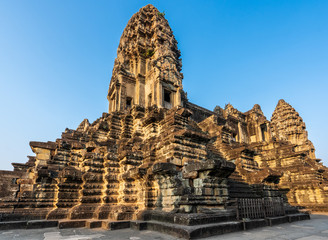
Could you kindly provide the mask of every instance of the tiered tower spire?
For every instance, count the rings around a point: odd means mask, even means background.
[[[278,103],[272,115],[271,120],[272,135],[279,140],[284,140],[296,145],[296,151],[309,151],[309,155],[314,159],[315,158],[314,149],[312,142],[308,140],[308,134],[305,124],[297,111],[289,104],[282,99]]]
[[[182,65],[176,39],[163,13],[161,13],[153,6],[149,4],[138,11],[129,21],[121,37],[115,61],[111,80],[108,93],[109,107],[109,112],[127,110],[134,105],[138,105],[146,107],[155,105],[160,108],[164,107],[169,108],[182,105],[181,101],[182,83],[183,76],[181,72]]]

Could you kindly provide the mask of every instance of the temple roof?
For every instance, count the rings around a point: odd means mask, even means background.
[[[292,142],[297,144],[308,141],[306,128],[302,118],[300,117],[298,112],[288,103],[281,98],[278,102],[276,107],[273,113],[271,119],[271,123],[274,136],[275,135],[282,140],[288,140]]]
[[[147,69],[151,71],[152,67],[158,69],[162,78],[173,81],[174,80],[182,82],[183,75],[180,73],[182,65],[180,57],[180,52],[177,46],[177,42],[170,27],[168,22],[165,18],[165,14],[160,12],[153,5],[148,4],[132,16],[122,34],[118,48],[112,75],[111,84],[115,81],[119,73],[132,77],[135,77],[135,67],[130,61],[142,56],[143,59],[148,59],[148,64]]]

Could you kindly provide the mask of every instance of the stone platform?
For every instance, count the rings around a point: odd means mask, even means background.
[[[173,240],[177,238],[175,237],[148,230],[142,231],[137,231],[130,228],[128,229],[121,229],[114,231],[110,231],[102,229],[74,228],[67,229],[49,228],[43,228],[41,229],[26,229],[6,230],[0,231],[0,240],[14,239],[19,240],[62,240],[66,239],[75,240],[81,239],[98,240],[109,240],[107,239],[124,240],[128,239],[135,240],[151,240],[155,239],[160,240]],[[269,226],[243,231],[225,234],[224,237],[225,240],[260,240],[277,239],[300,240],[312,240],[317,239],[322,240],[328,238],[328,216],[324,215],[311,215],[311,221],[301,221],[276,225],[271,227]],[[217,235],[212,237],[204,238],[204,240],[211,240],[218,239]]]
[[[255,220],[245,219],[242,221],[227,221],[227,218],[222,217],[222,221],[219,221],[214,215],[210,218],[203,218],[203,223],[194,220],[192,221],[180,218],[176,215],[174,219],[170,219],[170,216],[163,221],[159,215],[151,217],[147,216],[150,219],[146,221],[119,221],[97,220],[64,220],[56,221],[42,220],[22,221],[0,222],[0,230],[21,229],[29,229],[57,227],[60,229],[73,228],[90,228],[88,229],[100,228],[108,230],[116,230],[129,228],[140,231],[147,230],[155,231],[167,234],[184,239],[192,239],[203,238],[233,232],[252,229],[260,227],[277,225],[278,224],[310,219],[310,215],[306,213],[298,213],[284,216],[261,219],[253,219]],[[174,221],[180,222],[180,224],[174,223]]]

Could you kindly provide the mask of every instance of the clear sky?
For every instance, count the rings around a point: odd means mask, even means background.
[[[165,13],[177,40],[182,54],[184,81],[184,89],[188,94],[190,101],[212,110],[217,105],[224,107],[226,103],[230,103],[239,110],[244,112],[252,108],[254,104],[260,104],[265,115],[269,120],[279,99],[283,98],[299,112],[306,124],[310,139],[315,144],[317,157],[322,159],[328,166],[328,107],[328,1],[303,0],[262,0],[254,1],[214,0],[194,1],[170,0],[154,1],[132,0],[128,1],[90,0],[37,0],[0,0],[0,102],[1,106],[0,129],[0,169],[12,169],[10,162],[23,162],[27,160],[26,155],[31,155],[29,141],[55,141],[66,128],[76,128],[85,117],[93,121],[107,111],[108,103],[106,97],[112,69],[120,37],[130,17],[142,7],[150,3]]]

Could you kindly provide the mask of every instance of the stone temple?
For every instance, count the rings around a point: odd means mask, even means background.
[[[85,118],[76,130],[66,129],[60,138],[53,142],[29,142],[34,154],[25,164],[13,163],[14,171],[1,171],[0,213],[1,222],[16,223],[16,227],[35,227],[40,219],[44,220],[44,226],[54,224],[60,227],[82,227],[115,229],[127,227],[154,230],[189,239],[296,220],[308,219],[309,215],[298,209],[328,211],[328,170],[315,156],[315,148],[308,138],[305,124],[295,109],[283,100],[279,100],[270,121],[264,116],[259,105],[246,112],[241,112],[229,104],[222,108],[218,106],[212,111],[189,102],[182,85],[183,75],[181,71],[182,64],[176,40],[164,15],[151,5],[147,5],[134,14],[125,28],[120,41],[108,91],[109,111],[92,123]]]

